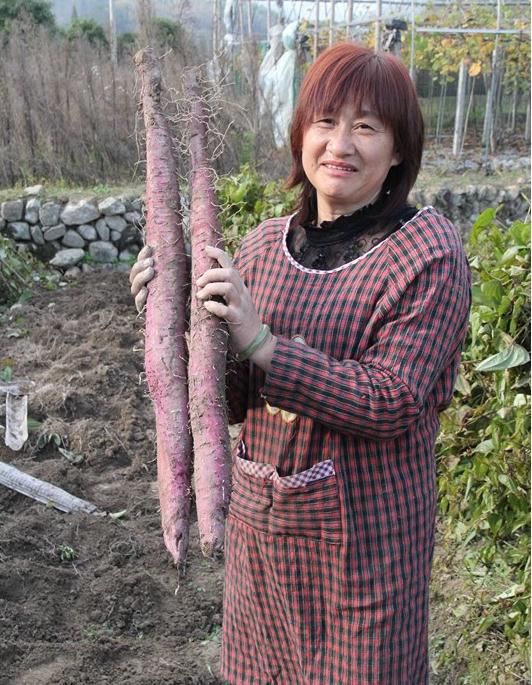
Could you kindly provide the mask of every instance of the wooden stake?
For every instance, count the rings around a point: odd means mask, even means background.
[[[527,105],[525,125],[525,142],[530,144],[531,138],[531,111],[530,94],[528,94],[527,101]]]
[[[375,52],[379,52],[381,48],[381,26],[382,4],[382,0],[376,0],[376,11],[375,36]]]
[[[314,60],[316,60],[318,55],[319,34],[320,12],[320,0],[315,0],[315,8],[316,12],[315,19],[314,40],[313,53]]]
[[[484,154],[486,157],[492,146],[492,138],[494,119],[494,106],[497,78],[497,73],[499,58],[499,33],[496,33],[494,45],[494,49],[492,55],[492,67],[491,82],[487,93],[482,142],[484,146]],[[501,27],[501,0],[497,0],[497,32]]]
[[[464,122],[464,129],[462,134],[462,138],[460,152],[460,156],[463,152],[464,146],[467,133],[468,127],[469,118],[473,102],[475,89],[476,77],[472,77],[471,84],[469,100]]]
[[[248,33],[250,40],[251,40],[253,36],[252,19],[252,0],[248,0],[247,7],[248,29]]]
[[[353,20],[353,0],[349,0],[347,8],[347,16],[346,35],[346,39],[350,41],[351,35],[351,24]]]
[[[79,498],[54,485],[36,478],[19,470],[11,465],[0,461],[0,484],[46,505],[50,505],[59,510],[68,513],[81,513],[94,514],[103,513],[93,504]]]
[[[213,0],[212,28],[212,34],[213,56],[215,61],[219,51],[218,36],[218,31],[219,9],[219,0]]]
[[[117,62],[117,44],[116,27],[114,19],[114,0],[109,0],[109,16],[110,32],[111,54],[111,58],[112,64],[116,66]]]
[[[452,152],[455,157],[459,157],[462,144],[462,136],[464,120],[466,95],[467,73],[467,67],[466,63],[463,59],[460,64],[459,70],[455,116],[453,142],[453,147]]]
[[[335,0],[330,0],[331,4],[330,18],[329,37],[329,47],[333,45],[334,41],[335,31]]]

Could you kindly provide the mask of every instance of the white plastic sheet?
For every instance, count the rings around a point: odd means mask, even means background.
[[[16,395],[8,393],[6,397],[6,427],[5,444],[12,450],[17,451],[21,449],[28,438],[27,417],[28,395]]]
[[[272,28],[270,35],[271,47],[264,58],[259,71],[259,82],[261,86],[261,114],[271,112],[273,119],[274,139],[277,147],[281,148],[288,142],[289,130],[294,108],[294,82],[297,59],[297,36],[298,22],[296,21],[287,25],[282,32],[282,43],[285,50],[280,57],[276,58],[279,52],[278,38],[279,30],[276,26]]]

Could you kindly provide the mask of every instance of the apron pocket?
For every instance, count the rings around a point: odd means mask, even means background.
[[[270,533],[311,538],[333,544],[340,544],[342,540],[342,526],[337,482],[332,460],[326,460],[305,471],[280,478],[276,471],[272,474],[272,506],[270,514]]]
[[[269,528],[269,518],[272,501],[272,484],[271,475],[274,470],[272,466],[249,461],[237,456],[234,463],[232,489],[228,513],[246,524],[262,532],[267,533]]]

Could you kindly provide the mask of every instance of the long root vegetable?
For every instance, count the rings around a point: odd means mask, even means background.
[[[161,76],[159,63],[150,50],[140,50],[134,59],[142,83],[142,102],[146,134],[147,179],[146,192],[146,241],[154,250],[156,273],[149,286],[150,293],[146,308],[145,367],[148,385],[155,411],[157,439],[157,462],[159,494],[164,543],[177,565],[183,565],[187,554],[190,501],[190,466],[192,446],[189,425],[185,329],[189,279],[182,228],[177,170],[170,127],[161,107]]]
[[[225,516],[229,497],[229,464],[230,443],[225,405],[225,383],[227,340],[227,327],[204,308],[197,299],[195,282],[206,270],[217,264],[205,254],[205,246],[211,245],[220,247],[222,243],[213,173],[208,163],[206,146],[207,136],[207,116],[203,100],[193,70],[187,74],[186,94],[191,106],[190,125],[190,146],[192,171],[190,228],[192,252],[191,327],[189,357],[189,395],[190,417],[194,448],[194,479],[200,541],[203,554],[209,556],[223,549]]]

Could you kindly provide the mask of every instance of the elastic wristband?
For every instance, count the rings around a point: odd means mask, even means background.
[[[238,362],[244,361],[249,358],[259,349],[264,345],[267,340],[270,333],[270,329],[267,324],[263,324],[259,332],[251,342],[244,350],[235,355]]]

